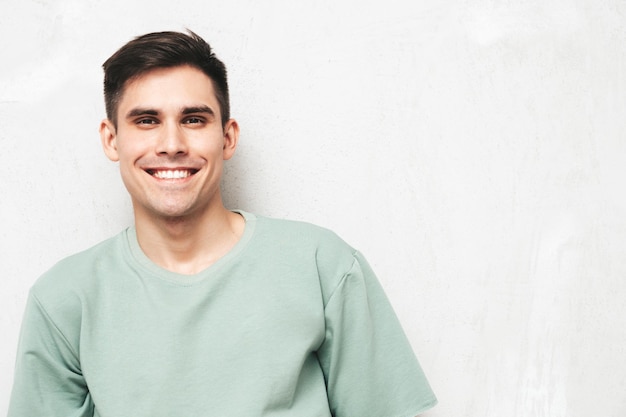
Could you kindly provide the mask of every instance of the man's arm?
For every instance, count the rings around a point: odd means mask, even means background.
[[[93,404],[81,371],[78,353],[49,315],[36,297],[32,292],[29,296],[21,330],[16,362],[14,382],[9,409],[8,417],[33,417],[37,416],[56,417],[93,417]]]
[[[334,416],[376,416],[391,415],[399,417],[411,417],[433,407],[437,402],[394,312],[373,272],[363,257],[357,252],[354,256],[354,263],[335,290],[325,307],[326,333],[325,341],[317,353],[326,379],[329,402]]]

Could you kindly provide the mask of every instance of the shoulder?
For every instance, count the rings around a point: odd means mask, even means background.
[[[257,242],[263,245],[264,250],[273,249],[273,254],[282,258],[288,257],[302,265],[313,263],[325,297],[332,293],[341,280],[352,268],[358,255],[357,250],[347,243],[332,230],[306,222],[300,221],[277,219],[260,216],[256,216],[256,228],[255,235]]]
[[[259,236],[265,238],[269,238],[275,241],[292,246],[295,250],[315,250],[321,258],[331,257],[335,258],[340,257],[352,258],[356,250],[347,243],[333,231],[323,227],[302,221],[278,219],[261,216],[256,216],[257,220],[256,230]]]
[[[62,259],[40,277],[31,288],[32,295],[43,304],[56,304],[66,302],[73,296],[78,297],[95,284],[100,271],[107,268],[111,265],[120,264],[124,253],[123,244],[126,235],[125,231],[90,248]]]
[[[30,291],[30,301],[27,307],[27,311],[40,317],[45,317],[45,321],[63,335],[66,341],[71,345],[74,352],[78,352],[79,343],[84,311],[90,306],[89,297],[100,292],[101,288],[99,282],[104,270],[111,270],[111,265],[123,264],[119,256],[123,253],[120,248],[126,234],[122,232],[116,236],[100,243],[91,248],[61,260],[39,278],[32,287]]]

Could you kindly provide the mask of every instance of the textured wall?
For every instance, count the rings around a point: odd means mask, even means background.
[[[60,258],[106,238],[131,223],[130,206],[116,169],[100,152],[97,126],[103,114],[100,64],[130,37],[149,31],[190,28],[207,38],[230,68],[233,112],[242,127],[240,150],[228,168],[224,187],[228,205],[273,216],[307,220],[332,228],[365,253],[377,271],[441,402],[428,416],[626,416],[626,192],[626,3],[617,0],[493,1],[432,0],[419,2],[365,1],[187,1],[181,6],[172,1],[4,0],[0,4],[0,212],[2,221],[0,304],[0,415],[7,409],[18,332],[27,290],[36,278]]]

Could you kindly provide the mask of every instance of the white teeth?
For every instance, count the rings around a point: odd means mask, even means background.
[[[190,171],[186,170],[156,170],[158,171],[154,171],[153,175],[158,178],[161,179],[178,179],[185,178],[191,175]]]

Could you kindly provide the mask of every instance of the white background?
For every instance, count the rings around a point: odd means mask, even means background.
[[[229,164],[224,185],[227,205],[267,215],[310,221],[331,228],[368,256],[391,300],[441,403],[427,416],[626,416],[626,2],[616,0],[490,1],[433,0],[419,1],[182,1],[23,0],[2,0],[0,7],[0,212],[1,216],[0,415],[8,406],[17,338],[27,290],[40,274],[61,258],[107,238],[132,223],[130,204],[115,167],[101,153],[96,127],[103,116],[101,63],[131,37],[151,31],[192,29],[209,41],[230,69],[232,112],[243,128],[238,154]]]

